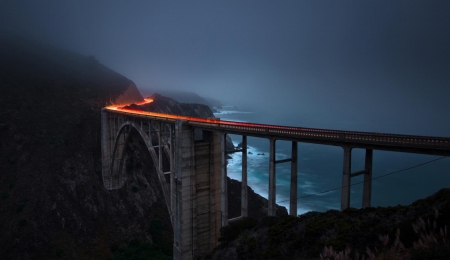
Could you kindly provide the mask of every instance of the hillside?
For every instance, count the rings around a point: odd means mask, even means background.
[[[172,227],[154,169],[145,146],[139,138],[132,138],[127,150],[126,165],[128,181],[121,190],[108,191],[103,187],[101,168],[100,129],[100,109],[110,103],[123,104],[137,102],[143,99],[133,82],[99,63],[94,57],[88,57],[50,46],[7,35],[0,35],[0,250],[0,259],[105,259],[109,258],[126,259],[130,251],[144,249],[161,257],[172,254]],[[205,111],[201,105],[193,105],[192,116],[204,116],[212,110]],[[268,203],[264,198],[250,192],[257,205]],[[239,207],[238,202],[230,201],[230,217]],[[240,183],[231,181],[230,189],[238,191]],[[266,211],[262,208],[251,213],[256,216]],[[171,101],[175,107],[187,107]],[[160,112],[171,112],[165,107]],[[285,208],[280,208],[279,213],[285,213]]]
[[[363,209],[350,208],[344,211],[331,210],[323,213],[315,212],[309,212],[298,217],[266,217],[258,220],[250,218],[232,224],[224,232],[222,246],[214,251],[213,259],[319,259],[321,254],[326,259],[362,259],[363,255],[367,259],[408,259],[412,260],[437,259],[450,259],[450,189],[443,189],[428,198],[419,200],[407,206],[383,207],[374,207]],[[325,246],[335,252],[341,252],[343,256],[332,257],[331,250],[324,251]]]
[[[155,89],[149,88],[151,89],[146,89],[142,90],[142,93],[145,94],[151,95],[154,93],[158,93],[165,97],[167,97],[176,101],[180,103],[201,104],[206,105],[211,108],[215,107],[219,107],[223,104],[218,100],[211,98],[207,98],[203,97],[196,93],[185,91],[181,91],[162,89]]]
[[[101,174],[100,131],[100,109],[110,102],[122,103],[140,101],[142,97],[132,81],[98,63],[93,57],[87,57],[49,46],[2,34],[0,41],[0,191],[0,249],[2,259],[104,259],[111,256],[115,249],[125,247],[135,239],[152,243],[151,228],[152,218],[167,226],[166,209],[157,199],[161,194],[157,186],[137,191],[133,190],[133,184],[117,191],[107,191],[103,186]],[[136,172],[129,180],[139,184],[146,181]],[[148,182],[152,183],[150,175]]]

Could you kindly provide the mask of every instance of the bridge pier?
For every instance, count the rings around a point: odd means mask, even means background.
[[[291,158],[279,160],[276,160],[276,139],[272,138],[270,140],[269,170],[269,187],[268,210],[268,216],[276,216],[276,164],[281,163],[287,162],[291,161],[291,170],[290,193],[290,197],[289,214],[292,216],[297,216],[297,194],[298,178],[297,167],[298,147],[297,142],[293,141],[292,143]]]
[[[270,145],[269,166],[269,178],[268,199],[268,216],[275,216],[276,214],[276,175],[275,177],[276,171],[276,148],[275,144],[276,140],[272,137],[270,140]]]
[[[342,182],[341,203],[341,210],[343,210],[349,207],[350,203],[350,199],[351,171],[351,152],[352,148],[348,146],[345,146],[344,149],[343,173]]]
[[[222,132],[221,137],[221,180],[222,178],[221,187],[221,222],[223,227],[228,225],[228,198],[227,177],[227,166],[226,139],[226,134]]]
[[[290,192],[290,202],[289,215],[293,216],[297,216],[297,199],[298,179],[298,175],[297,171],[298,161],[297,159],[298,155],[298,146],[297,142],[292,141],[291,166],[291,171]]]
[[[242,172],[241,193],[241,216],[243,217],[247,217],[248,215],[248,198],[247,171],[247,136],[243,135],[242,138]]]
[[[194,136],[194,129],[183,121],[177,120],[175,127],[175,133],[176,153],[175,162],[176,166],[175,177],[175,188],[171,194],[176,204],[174,218],[174,244],[173,249],[174,259],[190,260],[207,255],[217,246],[220,235],[221,221],[221,185],[223,182],[221,174],[217,174],[221,169],[221,157],[222,153],[221,148],[222,138],[220,133],[207,131],[202,131],[202,138],[197,140]]]
[[[372,170],[373,154],[373,150],[371,149],[366,149],[365,160],[365,170],[364,177],[363,196],[362,207],[364,208],[369,207],[371,206],[371,202],[372,184]]]
[[[342,181],[341,204],[341,210],[344,210],[350,207],[351,178],[364,174],[364,180],[362,202],[362,207],[364,208],[372,206],[371,205],[372,176],[373,149],[366,149],[365,156],[365,166],[363,170],[357,172],[351,173],[351,153],[352,147],[344,146],[344,153],[343,174]]]

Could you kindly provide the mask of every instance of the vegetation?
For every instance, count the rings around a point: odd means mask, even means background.
[[[213,258],[217,259],[226,256],[236,259],[315,259],[319,258],[332,260],[343,259],[450,259],[450,244],[448,230],[450,223],[450,189],[442,189],[437,193],[425,199],[420,200],[408,206],[383,207],[360,209],[348,209],[342,212],[334,210],[322,213],[310,212],[298,217],[289,216],[264,218],[259,220],[253,225],[235,222],[229,227],[233,232],[223,228],[225,238],[220,248],[216,249]],[[247,228],[234,228],[242,226]]]
[[[168,260],[173,258],[165,254],[158,246],[140,242],[138,241],[133,241],[126,249],[117,251],[116,255],[111,259],[116,260],[145,260],[149,259],[162,260]]]
[[[149,231],[151,220],[159,219],[164,222],[162,238],[170,240],[173,236],[166,205],[156,200],[162,193],[155,184],[158,180],[147,165],[135,163],[129,176],[130,185],[118,191],[108,191],[103,187],[101,160],[101,108],[120,97],[125,91],[135,89],[137,94],[129,98],[141,98],[131,81],[97,62],[94,57],[89,57],[11,36],[0,34],[0,142],[0,220],[0,244],[2,259],[107,259],[127,248],[145,248],[145,246],[129,245],[135,237],[143,244],[154,247],[154,237]]]
[[[257,223],[257,218],[247,217],[240,220],[229,223],[229,225],[221,229],[221,236],[220,240],[222,244],[227,244],[237,238],[239,234],[241,234],[243,231],[251,229],[255,227]]]
[[[137,239],[133,239],[125,249],[121,249],[115,244],[110,246],[111,251],[114,255],[113,260],[120,260],[125,259],[129,260],[154,259],[161,260],[172,259],[173,251],[172,247],[172,243],[170,240],[166,239],[162,232],[164,232],[163,223],[158,220],[152,220],[148,231],[152,238],[152,244],[140,241]]]

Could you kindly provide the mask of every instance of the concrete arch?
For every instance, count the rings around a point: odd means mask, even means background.
[[[165,179],[162,167],[162,159],[165,150],[170,149],[167,142],[164,144],[163,138],[159,138],[160,143],[158,143],[159,150],[157,154],[154,146],[152,144],[152,137],[145,132],[142,126],[130,121],[126,121],[121,124],[116,133],[114,133],[114,143],[111,155],[110,167],[110,171],[108,171],[103,175],[103,179],[109,179],[109,181],[104,181],[105,185],[105,188],[109,190],[122,188],[127,179],[126,173],[124,169],[125,148],[129,141],[132,130],[136,130],[146,145],[154,165],[161,186],[172,223],[173,215],[171,204],[170,191],[169,185]],[[110,183],[108,188],[105,183]],[[162,129],[160,121],[160,128]]]

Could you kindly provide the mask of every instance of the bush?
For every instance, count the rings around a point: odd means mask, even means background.
[[[223,244],[221,245],[225,245],[229,243],[238,237],[242,232],[246,230],[252,229],[257,226],[258,221],[256,218],[248,217],[244,217],[246,218],[229,223],[229,225],[225,227],[221,228],[221,238],[218,240]]]
[[[133,240],[128,248],[121,250],[114,255],[113,260],[145,260],[149,259],[160,260],[168,260],[173,258],[165,254],[158,248],[152,245],[146,243],[142,243],[136,240]]]

